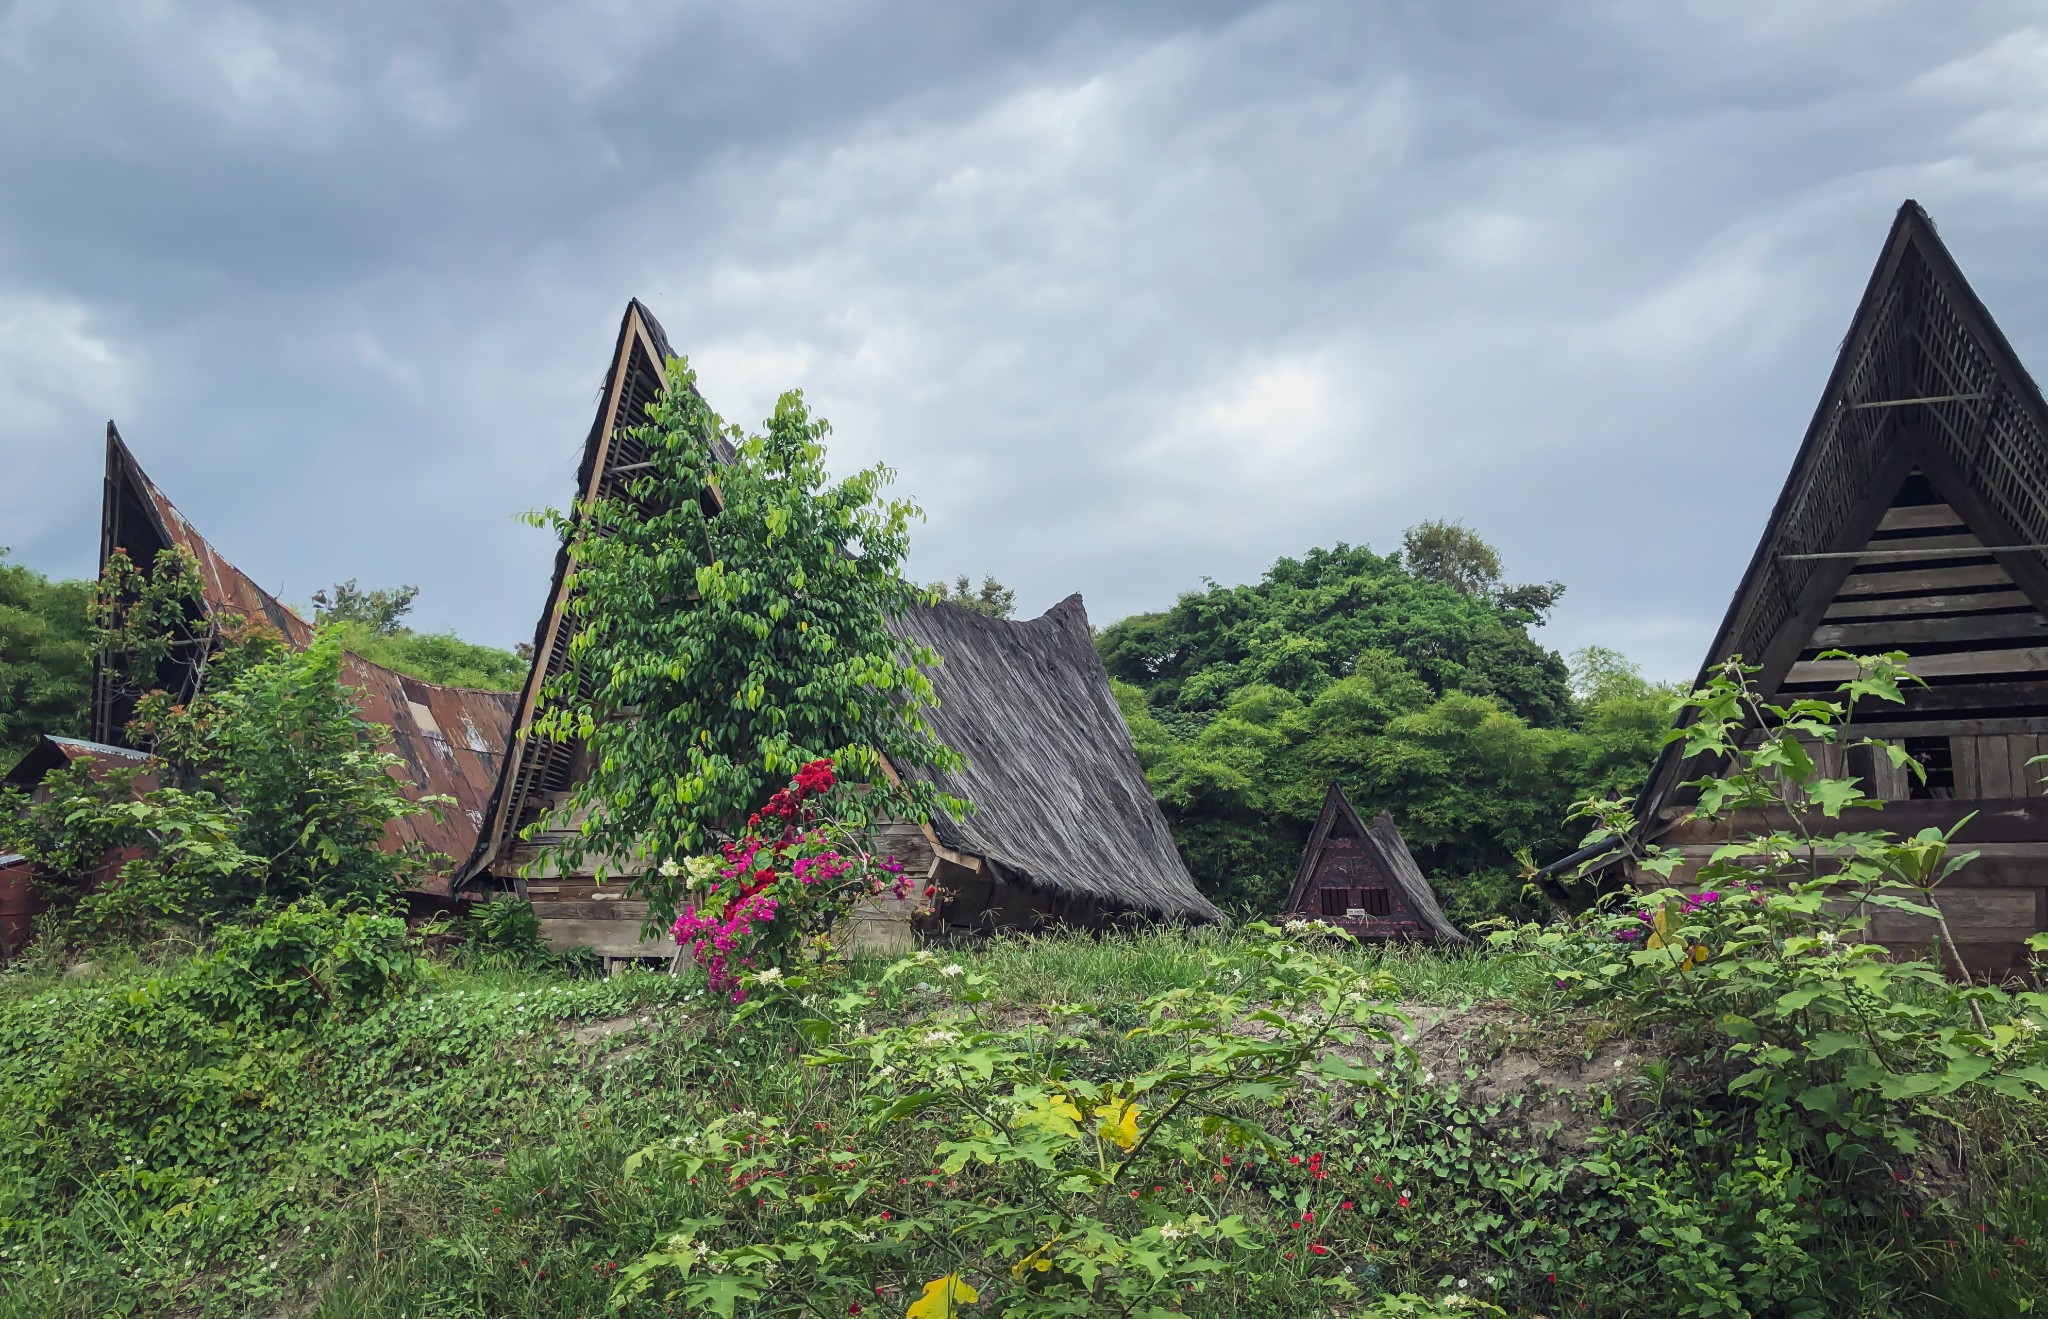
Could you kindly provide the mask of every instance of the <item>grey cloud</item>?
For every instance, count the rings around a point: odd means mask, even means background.
[[[623,299],[648,299],[728,416],[752,422],[791,384],[835,422],[840,465],[889,461],[930,513],[914,563],[925,576],[994,570],[1035,609],[1079,588],[1100,622],[1336,538],[1387,546],[1422,516],[1462,516],[1502,544],[1514,573],[1572,585],[1549,641],[1619,645],[1665,676],[1692,668],[1781,479],[1894,206],[1909,194],[1926,203],[2024,357],[2048,350],[2034,242],[2046,206],[2048,39],[2017,6],[1975,5],[709,5],[354,4],[325,8],[134,2],[107,14],[27,0],[0,14],[0,179],[0,376],[0,540],[54,571],[90,569],[100,421],[114,412],[145,463],[232,558],[294,597],[340,576],[420,582],[426,619],[504,644],[529,633],[551,549],[512,515],[563,498]]]

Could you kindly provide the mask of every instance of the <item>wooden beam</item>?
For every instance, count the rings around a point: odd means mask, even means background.
[[[1945,551],[1951,553],[1970,550],[1983,551],[1986,543],[1965,528],[1959,533],[1896,539],[1874,540],[1868,544],[1863,552],[1865,556],[1895,557],[1931,551]]]
[[[1879,594],[1892,594],[1909,591],[1938,592],[1980,587],[2013,587],[2014,579],[1998,564],[1912,569],[1893,572],[1859,572],[1844,580],[1835,598]]]
[[[1997,710],[2024,713],[2048,710],[2048,682],[2037,680],[1948,685],[1924,688],[1911,686],[1902,689],[1905,710],[1913,714],[1962,713]],[[1888,715],[1899,707],[1887,705],[1880,708]]]
[[[2017,647],[2012,649],[1979,651],[1924,656],[1908,659],[1907,671],[1924,678],[2009,673],[2048,672],[2048,647]],[[1784,681],[1789,684],[1849,681],[1857,676],[1858,666],[1851,660],[1814,660],[1793,664]]]
[[[1914,530],[1961,525],[1962,520],[1947,503],[1892,507],[1880,521],[1878,530],[1882,532]]]
[[[1883,719],[1867,722],[1859,720],[1845,727],[1845,736],[1852,738],[1868,737],[1892,740],[1926,737],[1946,737],[1960,740],[1977,735],[1996,734],[2048,734],[2048,715],[1973,719],[1955,719],[1934,717],[1921,721]]]
[[[1922,644],[2037,638],[2048,640],[2048,621],[2036,613],[1980,616],[1958,616],[1866,622],[1826,624],[1815,630],[1810,641],[1810,648],[1904,648]]]
[[[2029,606],[2030,602],[2024,592],[2014,588],[1960,594],[1930,595],[1890,599],[1837,599],[1825,614],[1826,619],[1880,617],[1973,612]]]
[[[1846,809],[1838,821],[1814,820],[1832,831],[1882,830],[1907,837],[1925,827],[1951,828],[1966,815],[1973,816],[1958,835],[1958,842],[1975,849],[1979,844],[2048,843],[2048,797],[1993,800],[1946,800],[1918,799],[1888,803],[1883,809]],[[1750,810],[1736,811],[1718,821],[1687,820],[1676,822],[1654,841],[1669,845],[1725,841],[1729,837],[1791,826],[1788,814],[1779,808],[1768,813]]]

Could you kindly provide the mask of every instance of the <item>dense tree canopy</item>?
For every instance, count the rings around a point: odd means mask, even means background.
[[[1098,641],[1139,753],[1196,879],[1219,904],[1270,913],[1282,899],[1328,782],[1338,781],[1366,813],[1390,809],[1455,920],[1466,921],[1514,908],[1522,886],[1516,854],[1560,851],[1576,837],[1564,819],[1569,803],[1589,790],[1633,792],[1669,716],[1669,694],[1652,687],[1614,651],[1581,652],[1572,667],[1528,636],[1529,615],[1490,589],[1474,591],[1410,572],[1401,558],[1343,545],[1280,561],[1256,584],[1191,591],[1169,611],[1126,619],[1104,630]]]
[[[87,730],[91,681],[91,638],[87,607],[92,585],[82,581],[53,581],[26,566],[5,562],[6,550],[0,547],[0,769],[7,767],[43,733],[83,736]]]
[[[517,653],[463,640],[452,632],[418,633],[404,622],[419,594],[417,586],[364,589],[353,578],[314,593],[312,599],[319,624],[336,635],[344,648],[369,661],[410,676],[445,685],[510,691],[522,686],[530,668],[530,646]]]
[[[1527,636],[1528,616],[1493,600],[1405,570],[1401,557],[1342,544],[1277,561],[1257,584],[1190,591],[1167,612],[1129,617],[1103,630],[1099,647],[1112,677],[1142,688],[1153,711],[1173,727],[1178,715],[1203,720],[1222,709],[1239,689],[1254,685],[1276,686],[1306,701],[1345,676],[1369,650],[1393,656],[1433,694],[1458,691],[1492,698],[1534,725],[1554,726],[1569,722],[1572,709],[1565,663]]]

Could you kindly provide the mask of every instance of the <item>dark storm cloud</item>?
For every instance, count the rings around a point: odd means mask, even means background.
[[[1098,621],[1163,604],[1202,576],[1243,580],[1277,555],[1340,539],[1389,547],[1420,517],[1461,516],[1503,545],[1515,574],[1571,584],[1550,642],[1616,644],[1662,675],[1691,669],[1774,495],[1895,205],[1919,196],[2025,358],[2048,356],[2037,233],[2048,198],[2048,35],[2001,5],[687,5],[351,4],[337,7],[25,3],[0,14],[0,540],[52,571],[90,570],[100,424],[114,414],[145,464],[232,558],[294,598],[340,576],[421,583],[425,621],[505,644],[530,632],[552,550],[512,514],[563,498],[624,298],[650,302],[722,411],[751,422],[795,384],[836,424],[839,466],[887,460],[930,514],[915,556],[923,575],[995,571],[1035,609],[1080,588]]]

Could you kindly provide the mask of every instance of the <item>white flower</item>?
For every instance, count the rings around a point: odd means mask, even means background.
[[[1170,1222],[1161,1226],[1159,1230],[1161,1239],[1165,1241],[1177,1241],[1188,1235],[1185,1229]]]
[[[953,963],[946,966],[940,970],[939,974],[948,977],[956,977],[964,974],[964,967],[957,963]]]
[[[682,867],[672,858],[663,862],[659,868],[659,872],[663,877],[671,879],[678,877],[682,871]]]
[[[780,981],[784,975],[781,968],[772,966],[759,972],[755,978],[758,984],[770,984]]]
[[[1460,1278],[1457,1284],[1459,1288],[1464,1289],[1469,1288],[1469,1279]]]
[[[923,1038],[925,1044],[946,1044],[954,1042],[957,1038],[956,1034],[950,1030],[938,1029],[926,1033]]]
[[[2034,1033],[2040,1030],[2040,1025],[2030,1017],[2024,1015],[2015,1018],[2012,1023],[2015,1030],[2025,1033]]]

